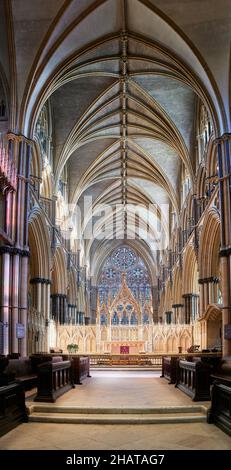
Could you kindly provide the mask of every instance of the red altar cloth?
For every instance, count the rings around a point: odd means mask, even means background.
[[[120,354],[129,354],[129,346],[120,346]]]

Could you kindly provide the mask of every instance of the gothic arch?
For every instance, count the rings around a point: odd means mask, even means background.
[[[66,263],[66,254],[63,248],[61,247],[57,247],[54,256],[52,275],[52,294],[56,294],[56,293],[64,295],[67,295],[68,281],[68,277]]]
[[[46,223],[44,216],[42,212],[38,207],[34,207],[30,215],[29,222],[29,241],[31,264],[31,277],[38,277],[48,279],[50,279],[51,261],[51,253],[49,235]]]
[[[38,144],[35,139],[32,149],[32,155],[30,167],[30,176],[32,184],[34,188],[38,187],[41,183],[42,179],[42,161]]]
[[[205,196],[206,186],[205,187],[206,181],[206,169],[203,163],[201,163],[198,169],[196,180],[196,190],[197,198],[201,199],[202,198]]]
[[[69,278],[68,297],[68,303],[73,304],[71,305],[76,305],[77,299],[77,278],[75,270],[72,268],[69,273]]]
[[[183,263],[182,286],[182,292],[183,294],[187,294],[192,293],[197,294],[199,293],[198,276],[198,265],[195,251],[192,245],[190,243],[186,248],[184,252],[183,259]]]
[[[220,220],[218,211],[213,207],[208,213],[205,218],[200,238],[199,253],[198,260],[199,258],[199,277],[202,278],[219,277],[219,259],[220,237]]]
[[[222,325],[222,309],[216,304],[209,304],[207,307],[205,312],[201,318],[200,321],[205,324],[206,336],[206,348],[216,348],[219,350],[221,349]]]
[[[218,175],[218,167],[217,150],[217,146],[215,141],[214,136],[212,136],[208,144],[207,150],[206,169],[207,176],[212,177],[217,177]]]
[[[172,286],[169,280],[168,280],[166,284],[165,293],[165,311],[170,311],[172,310],[173,298],[172,299],[173,293]]]
[[[182,302],[182,276],[181,269],[178,267],[177,266],[174,270],[173,275],[173,285],[172,289],[173,295],[173,304],[181,304]]]
[[[45,219],[43,213],[38,207],[34,207],[30,215],[28,231],[29,231],[29,247],[30,251],[28,285],[28,304],[29,308],[28,323],[28,351],[32,353],[40,351],[46,351],[48,342],[48,331],[46,325],[46,321],[49,317],[50,293],[51,253],[49,235]]]
[[[113,239],[113,247],[111,242],[106,245],[102,246],[102,250],[97,250],[97,252],[93,258],[92,263],[92,271],[91,273],[94,285],[97,285],[99,275],[102,268],[108,256],[114,252],[119,246],[124,245],[119,239],[116,243]],[[150,277],[152,281],[152,285],[156,285],[156,274],[153,268],[153,264],[154,260],[153,260],[145,243],[141,241],[137,242],[136,240],[127,240],[126,245],[137,252],[140,257],[144,260],[149,273]]]
[[[43,169],[42,173],[41,192],[41,196],[47,199],[51,200],[53,192],[53,176],[52,174],[50,165],[48,165]]]

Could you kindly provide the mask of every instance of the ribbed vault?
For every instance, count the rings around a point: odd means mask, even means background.
[[[208,110],[215,134],[226,126],[224,110],[217,88],[199,53],[172,23],[155,7],[154,3],[142,0],[99,0],[80,3],[74,12],[72,2],[66,2],[56,17],[36,57],[27,82],[21,107],[22,111],[20,125],[24,132],[33,135],[40,110],[48,100],[52,110],[53,128],[53,162],[55,193],[59,191],[60,180],[65,172],[68,185],[68,200],[72,216],[77,205],[80,216],[73,221],[80,235],[79,247],[84,253],[83,265],[90,266],[96,248],[106,252],[107,241],[132,239],[137,246],[141,242],[148,248],[152,262],[156,261],[156,251],[166,249],[170,233],[169,217],[173,217],[178,226],[182,206],[181,187],[183,174],[193,192],[195,177],[195,111],[199,102],[203,102]],[[92,198],[92,206],[86,210],[86,199]],[[85,236],[91,226],[92,237]],[[138,219],[136,208],[140,207]]]

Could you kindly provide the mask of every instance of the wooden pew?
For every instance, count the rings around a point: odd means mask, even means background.
[[[178,358],[173,356],[163,356],[162,361],[162,373],[161,377],[162,377],[166,378],[169,382],[169,384],[174,384],[176,383],[177,373],[177,368]]]
[[[200,359],[196,362],[191,362],[184,360],[178,360],[177,375],[176,384],[175,386],[191,397],[193,401],[205,401],[210,400],[211,368],[210,364],[203,363]]]
[[[0,387],[0,436],[5,434],[23,422],[27,422],[28,420],[25,404],[25,391],[22,385],[18,383],[11,383],[11,384]]]
[[[34,401],[39,402],[55,402],[57,398],[74,387],[71,370],[71,361],[62,361],[58,362],[51,361],[40,364],[38,367],[38,391]]]
[[[90,360],[88,356],[78,356],[72,355],[74,356],[70,356],[71,364],[71,368],[73,383],[76,384],[82,384],[82,380],[88,377],[91,377],[90,372]]]
[[[213,382],[211,389],[211,407],[208,413],[208,422],[216,425],[229,435],[231,436],[231,358],[227,357],[222,360],[216,372],[211,375]]]

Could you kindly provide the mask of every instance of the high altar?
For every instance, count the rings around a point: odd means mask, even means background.
[[[147,352],[147,341],[144,340],[143,335],[143,329],[144,323],[149,325],[153,323],[152,314],[152,307],[147,302],[144,308],[145,315],[142,315],[142,308],[138,301],[136,300],[128,286],[126,280],[126,274],[122,273],[122,284],[120,290],[111,303],[100,305],[99,299],[97,306],[97,326],[104,330],[105,329],[104,334],[101,334],[100,348],[100,352],[104,353],[119,354],[137,354]]]
[[[146,352],[145,349],[145,342],[143,341],[131,341],[127,340],[129,341],[117,341],[105,342],[103,346],[104,350],[103,352],[107,353],[116,354],[137,354]]]
[[[192,325],[176,324],[169,325],[165,324],[153,324],[152,298],[142,304],[134,296],[127,284],[126,275],[122,273],[122,280],[121,287],[111,303],[110,298],[105,302],[100,302],[99,296],[97,303],[97,313],[96,324],[92,325],[58,325],[57,330],[57,337],[55,332],[50,343],[55,345],[66,351],[67,344],[71,342],[78,344],[80,353],[85,354],[124,354],[125,356],[129,354],[161,353],[177,353],[180,346],[184,353],[192,343]],[[200,344],[200,331],[194,327],[194,339],[198,338],[198,344]],[[52,325],[50,321],[50,330]]]

